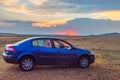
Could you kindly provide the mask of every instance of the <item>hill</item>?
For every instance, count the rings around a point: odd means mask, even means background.
[[[44,35],[34,34],[21,34],[9,33],[0,33],[0,37],[29,37],[40,36],[44,36],[42,37],[47,36],[57,37],[55,36],[60,37],[69,36],[67,35],[62,35],[54,34],[46,35],[48,34]]]
[[[104,33],[106,34],[94,35],[89,35],[91,36],[95,36],[98,37],[96,36],[101,37],[116,37],[120,36],[120,33]]]
[[[26,37],[39,36],[59,36],[57,37],[62,36],[60,37],[64,36],[68,36],[66,35],[54,35],[56,34],[50,35],[43,35],[31,34],[33,35],[27,34],[22,34],[8,33],[0,33],[0,37]],[[93,35],[88,35],[91,37],[116,37],[120,36],[120,33],[104,33],[106,34]]]
[[[8,33],[0,33],[0,37],[16,37],[25,36],[29,36],[27,35],[20,34]]]

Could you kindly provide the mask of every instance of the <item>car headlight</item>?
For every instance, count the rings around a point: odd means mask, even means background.
[[[94,54],[92,51],[91,54]]]

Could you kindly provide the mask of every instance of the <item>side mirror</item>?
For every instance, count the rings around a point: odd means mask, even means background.
[[[67,49],[72,49],[68,46],[61,45],[60,48]]]
[[[66,46],[61,45],[60,48],[64,48]]]
[[[76,48],[77,47],[72,47],[71,50],[75,50]]]
[[[64,48],[69,48],[69,46],[64,46]]]

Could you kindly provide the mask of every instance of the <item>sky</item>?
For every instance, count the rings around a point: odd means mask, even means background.
[[[86,35],[99,34],[116,32],[120,32],[120,0],[0,0],[0,33],[8,33],[27,34],[40,34],[44,35],[53,34],[72,35]]]

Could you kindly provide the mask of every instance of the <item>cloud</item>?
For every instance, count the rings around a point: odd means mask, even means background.
[[[27,10],[26,8],[27,4],[22,4],[18,6],[6,7],[5,10],[7,11],[19,13],[28,14],[32,11]]]
[[[40,26],[47,26],[45,27],[56,26],[60,24],[58,23],[63,24],[57,21],[62,20],[66,21],[71,20],[77,18],[88,18],[103,19],[120,20],[117,16],[115,17],[112,16],[111,13],[115,15],[118,15],[119,13],[120,7],[119,2],[120,4],[120,0],[112,1],[114,0],[0,0],[0,4],[3,6],[0,5],[0,14],[1,12],[0,19],[2,16],[2,19],[15,20],[29,21],[33,21],[37,22],[32,25],[39,27]],[[109,11],[114,11],[114,13],[112,12]],[[109,1],[109,5],[108,3]],[[55,21],[57,22],[54,22]]]
[[[28,1],[35,5],[40,5],[44,3],[44,2],[48,0],[30,0]]]
[[[92,9],[91,10],[95,12],[96,10],[97,12],[100,11],[113,10],[120,10],[120,4],[119,6],[120,0],[114,0],[116,1],[110,0],[59,0],[62,2],[71,4],[75,4],[76,6],[80,6],[78,5],[83,6],[88,6],[88,8],[86,7],[87,10],[90,6],[94,6],[90,8]]]
[[[116,5],[114,4],[119,5],[120,1],[120,0],[112,1],[114,0],[59,0],[62,2],[74,4],[85,5],[99,5],[97,6],[101,5],[105,6],[106,5],[114,5]],[[108,3],[109,3],[110,4],[108,4]]]
[[[61,2],[61,1],[56,0],[52,1],[48,0],[46,1],[45,1],[38,7],[41,9],[65,9],[74,8],[76,6],[71,4]]]
[[[120,24],[120,21],[115,21],[108,19],[98,19],[84,18],[75,18],[77,19],[70,20],[66,22],[66,23],[62,25],[58,25],[55,27],[48,27],[50,28],[40,27],[38,28],[36,27],[38,30],[39,31],[41,32],[42,31],[46,33],[47,34],[57,34],[55,33],[60,34],[62,34],[62,32],[65,34],[71,33],[68,31],[72,31],[71,30],[75,32],[76,34],[81,35],[85,35],[100,34],[105,33],[116,32],[120,32],[120,26],[119,28]]]
[[[45,28],[55,27],[59,25],[63,25],[67,22],[63,21],[51,21],[49,22],[43,22],[45,23],[41,22],[43,23],[37,22],[38,23],[33,23],[32,26]]]
[[[48,14],[52,15],[56,15],[56,13],[59,13],[61,14],[64,13],[62,14],[66,13],[70,13],[68,14],[73,13],[73,10],[76,10],[76,5],[74,5],[62,2],[59,0],[29,0],[33,5],[34,3],[33,9],[32,9],[34,13],[39,14],[50,15]]]
[[[11,23],[3,21],[0,21],[0,26],[4,26],[8,27],[15,26],[17,24],[15,23]]]
[[[120,31],[120,26],[119,28],[120,24],[120,21],[115,21],[108,19],[97,19],[83,18],[79,18],[77,19],[71,20],[66,23],[65,25],[59,26],[60,27],[59,30],[63,31],[66,30],[70,30],[68,29],[73,30],[74,30],[79,34],[83,35],[84,34],[99,34],[103,33],[116,32],[120,32],[119,29]],[[57,27],[55,28],[58,29]]]
[[[60,14],[65,15],[63,14],[69,13],[69,15],[71,11],[72,13],[72,8],[73,10],[75,6],[74,5],[70,5],[66,3],[57,2],[52,0],[53,1],[46,1],[41,4],[42,5],[38,5],[35,7],[36,8],[32,10],[37,14],[51,15],[56,15]]]
[[[28,5],[28,3],[20,2],[23,0],[1,0],[0,3],[0,4],[4,5],[2,7],[0,6],[2,10],[5,10],[9,12],[15,12],[12,14],[17,13],[28,14],[33,15],[37,15],[33,13],[31,13],[33,12],[27,9]]]
[[[18,0],[0,0],[0,4],[4,5],[5,6],[14,6],[20,1]]]
[[[67,35],[69,34],[74,35],[74,34],[77,35],[85,35],[100,34],[107,33],[116,32],[120,32],[120,21],[115,21],[107,19],[99,19],[83,18],[78,18],[68,21],[64,24],[60,25],[56,25],[56,27],[41,27],[40,25],[36,27],[35,27],[32,25],[36,22],[30,22],[14,21],[2,21],[0,22],[12,23],[16,23],[14,27],[10,27],[6,25],[6,27],[2,26],[0,26],[0,32],[5,32],[10,33],[11,31],[11,33],[15,32],[13,33],[26,34],[45,34],[43,35],[52,34],[63,34],[63,33]]]
[[[101,19],[99,18],[105,19],[118,20],[120,20],[120,10],[116,11],[118,10],[114,11],[107,11],[94,13],[92,15],[94,16],[91,18],[96,18]]]
[[[52,15],[56,15],[56,13],[60,13],[61,15],[63,12],[63,16],[65,14],[72,14],[77,15],[75,14],[80,14],[84,13],[85,14],[87,13],[88,15],[94,13],[106,11],[115,10],[120,10],[120,4],[119,6],[120,1],[118,0],[115,1],[111,0],[95,0],[97,1],[93,0],[29,0],[31,3],[35,5],[32,10],[35,14],[47,15],[51,14],[50,15],[54,14]]]

